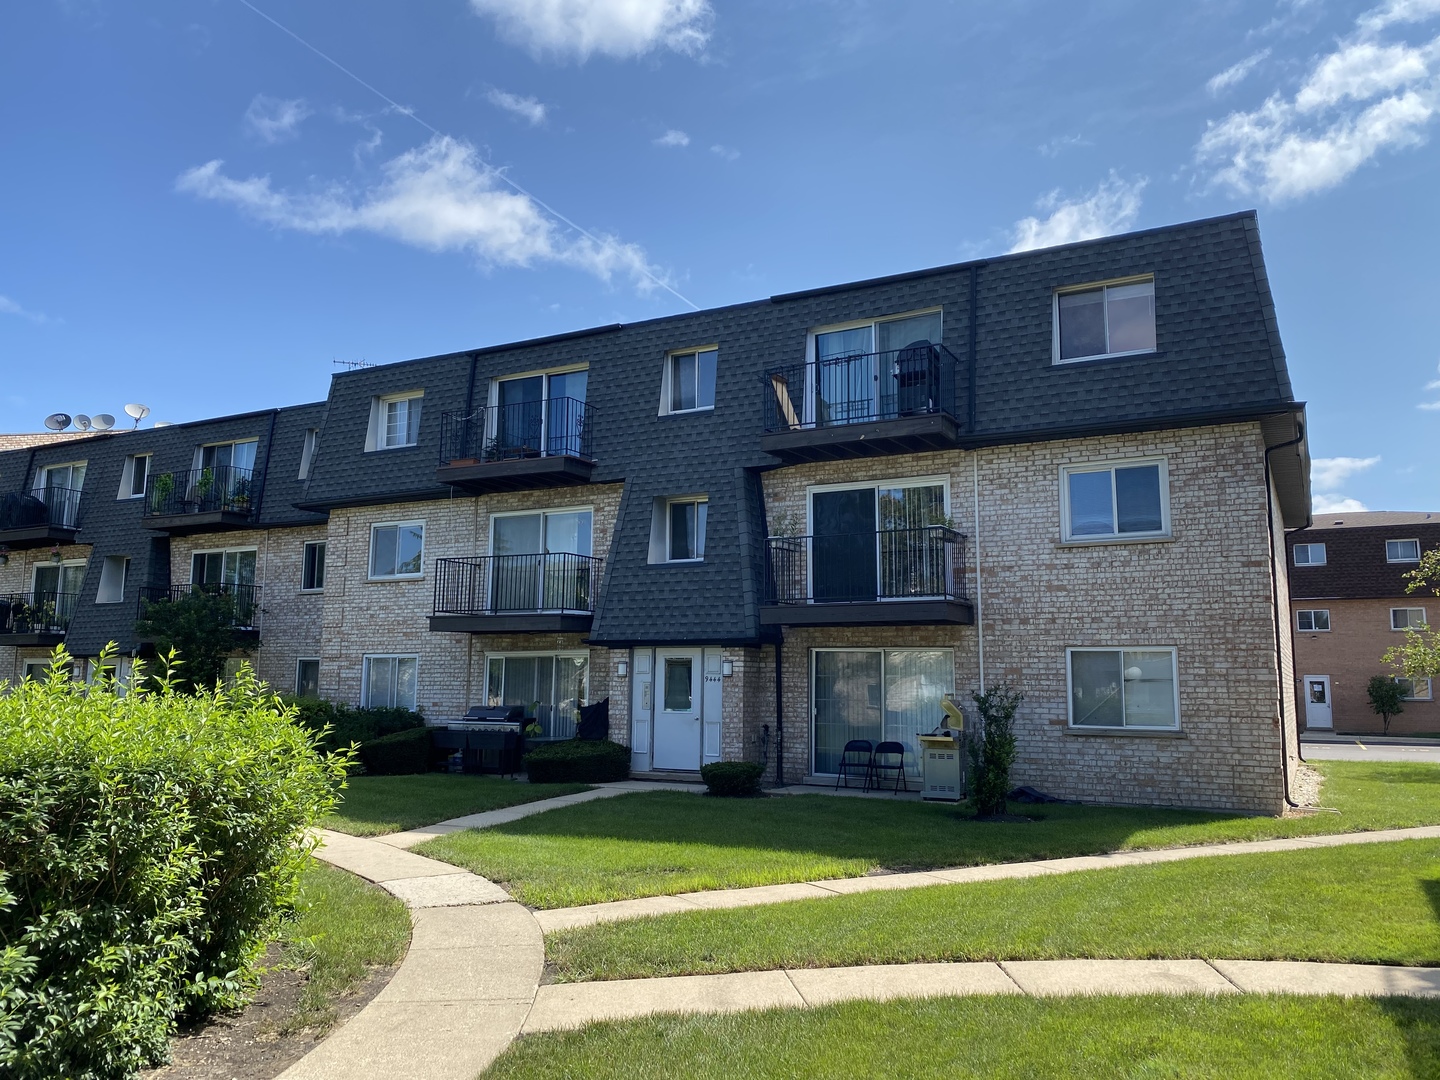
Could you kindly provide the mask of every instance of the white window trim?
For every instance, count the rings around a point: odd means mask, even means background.
[[[669,497],[664,500],[665,556],[665,564],[695,564],[705,562],[704,553],[697,557],[685,558],[672,558],[672,522],[671,507],[677,504],[705,504],[707,508],[707,523],[706,533],[708,533],[708,494],[702,495]],[[698,511],[697,512],[697,532],[699,530]],[[708,549],[708,536],[707,534],[705,545]]]
[[[259,471],[258,436],[256,437],[227,439],[199,444],[195,449],[192,461],[192,471],[198,473],[204,468],[203,463],[204,450],[210,447],[252,445],[256,446],[255,463],[248,471],[254,473]]]
[[[416,442],[391,445],[385,444],[386,426],[386,407],[394,402],[424,399],[426,391],[422,388],[374,396],[371,401],[370,419],[366,437],[365,452],[376,452],[411,449],[419,447],[419,432],[417,427]],[[424,410],[422,405],[421,413],[423,421]]]
[[[328,559],[328,539],[324,540],[306,541],[302,544],[301,579],[299,592],[303,594],[318,594],[324,591],[323,578],[320,586],[307,588],[304,583],[308,549],[316,545],[326,547],[326,554]],[[422,545],[422,570],[423,568],[423,543]]]
[[[1419,611],[1421,614],[1421,624],[1428,625],[1428,617],[1425,607],[1397,607],[1390,609],[1390,628],[1392,632],[1405,632],[1413,628],[1412,626],[1398,627],[1395,624],[1395,613],[1399,611]]]
[[[1319,547],[1322,553],[1322,557],[1318,562],[1310,561],[1303,563],[1297,561],[1294,556],[1292,547],[1291,563],[1296,567],[1311,567],[1328,565],[1328,550],[1325,543],[1319,542],[1308,542],[1306,543],[1297,543],[1293,548],[1306,547],[1307,551]]]
[[[1404,696],[1402,700],[1411,701],[1433,701],[1433,680],[1427,677],[1418,679],[1413,679],[1406,676],[1396,676],[1394,681],[1398,682],[1402,679],[1411,682],[1412,691],[1420,681],[1426,683],[1424,695],[1416,694]]]
[[[1295,627],[1297,633],[1330,633],[1330,624],[1323,629],[1313,626],[1313,617],[1314,613],[1323,611],[1326,615],[1327,624],[1330,623],[1329,609],[1297,609]],[[1312,627],[1307,629],[1299,626],[1299,619],[1302,614],[1311,614],[1312,618]]]
[[[95,602],[97,606],[111,606],[124,603],[127,589],[131,558],[127,555],[102,556],[101,567],[101,575],[98,583]],[[112,600],[102,599],[104,589],[106,582],[105,568],[113,558],[121,561],[121,565],[118,598]]]
[[[941,316],[942,338],[944,331],[944,313],[942,305],[923,308],[878,316],[823,325],[808,330],[806,338],[804,402],[800,419],[804,427],[813,426],[816,422],[817,368],[818,352],[817,337],[824,334],[869,326],[874,327],[884,323],[935,314]],[[931,344],[939,345],[943,343],[938,341]],[[875,343],[872,337],[872,350]]]
[[[257,578],[260,562],[257,546],[241,546],[239,547],[213,548],[200,548],[192,549],[189,553],[189,579],[188,584],[197,584],[194,580],[194,557],[198,555],[219,554],[223,555],[234,553],[254,552],[256,557]]]
[[[126,501],[144,498],[150,474],[150,468],[153,464],[153,452],[146,452],[126,456],[122,471],[121,481],[117,493],[117,501]],[[132,493],[134,470],[136,462],[142,459],[146,461],[146,482],[139,493]]]
[[[1065,669],[1067,705],[1067,729],[1073,731],[1138,732],[1176,732],[1182,730],[1179,689],[1178,660],[1178,648],[1173,646],[1137,645],[1118,645],[1114,646],[1097,646],[1067,647],[1065,651]],[[1167,726],[1120,725],[1112,726],[1089,724],[1076,725],[1074,721],[1074,695],[1072,654],[1080,652],[1122,652],[1126,651],[1167,652],[1171,655],[1175,724]]]
[[[1152,348],[1114,352],[1062,359],[1060,355],[1060,296],[1119,286],[1147,283],[1154,285],[1156,279],[1153,273],[1122,278],[1110,279],[1054,289],[1052,296],[1052,364],[1058,366],[1120,357],[1150,355],[1158,352],[1158,313],[1157,318],[1157,345]],[[1107,340],[1108,336],[1108,304],[1107,300]]]
[[[1386,540],[1386,561],[1390,564],[1415,564],[1420,562],[1420,541],[1416,538],[1403,538],[1401,539],[1390,539]],[[1389,545],[1393,543],[1414,543],[1417,554],[1415,558],[1392,559],[1389,554]]]
[[[1059,477],[1061,517],[1061,542],[1070,545],[1118,544],[1169,539],[1173,538],[1173,524],[1171,516],[1170,487],[1167,457],[1148,457],[1073,463],[1060,466]],[[1110,470],[1112,476],[1112,513],[1118,514],[1118,504],[1114,497],[1114,470],[1142,466],[1158,465],[1162,526],[1158,531],[1115,533],[1104,535],[1072,536],[1068,480],[1071,474]]]
[[[424,578],[426,545],[425,528],[426,523],[424,519],[412,519],[400,521],[373,522],[370,526],[369,546],[367,550],[367,581],[377,582],[392,581],[418,580]],[[393,527],[399,528],[417,525],[421,531],[420,571],[413,573],[386,575],[374,575],[373,570],[374,536],[376,529]]]
[[[372,662],[376,660],[413,660],[415,664],[415,677],[416,699],[412,711],[418,712],[420,703],[419,686],[419,656],[415,654],[362,654],[361,707],[366,708],[372,707],[369,701],[369,673]],[[399,708],[404,707],[397,704],[373,706],[380,708]]]
[[[690,409],[674,409],[670,407],[673,375],[673,361],[677,357],[712,351],[717,352],[717,399],[718,397],[718,343],[674,349],[666,352],[663,365],[659,415],[687,415],[714,411],[716,405],[700,406]]]
[[[294,681],[295,693],[298,697],[300,690],[300,665],[303,663],[314,663],[318,665],[322,659],[317,656],[298,656],[296,659],[294,673]],[[418,666],[417,668],[417,679],[418,677]]]
[[[319,428],[310,428],[305,431],[302,446],[302,452],[297,479],[301,481],[308,480],[313,466],[314,458],[318,445]]]

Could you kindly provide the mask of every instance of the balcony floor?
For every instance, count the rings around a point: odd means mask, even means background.
[[[894,625],[972,625],[974,621],[973,605],[967,600],[924,599],[920,600],[894,600],[863,602],[777,604],[765,603],[759,608],[761,625],[798,626],[871,626]]]
[[[216,510],[191,513],[147,516],[142,519],[143,528],[172,535],[179,536],[211,532],[251,528],[255,525],[252,513],[230,510]]]
[[[792,463],[850,459],[956,448],[959,443],[959,425],[953,417],[944,413],[928,413],[913,416],[859,423],[817,425],[761,434],[760,444],[763,451]]]
[[[429,630],[437,632],[469,633],[476,634],[532,633],[588,633],[593,623],[593,613],[498,613],[494,614],[436,614],[429,617]]]
[[[52,648],[64,643],[65,637],[65,632],[53,632],[0,633],[0,648],[7,647],[39,647]]]
[[[586,459],[564,455],[552,455],[488,461],[469,459],[442,464],[436,471],[436,480],[472,494],[516,490],[525,490],[576,485],[589,483],[595,463]]]
[[[0,544],[14,550],[48,547],[57,544],[73,544],[79,528],[50,524],[37,524],[20,528],[0,529]]]

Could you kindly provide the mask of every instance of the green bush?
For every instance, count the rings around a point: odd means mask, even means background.
[[[357,708],[320,699],[285,697],[284,702],[295,709],[297,721],[310,730],[321,734],[321,747],[330,752],[356,744],[363,744],[403,731],[423,727],[425,722],[420,713],[398,708]]]
[[[765,767],[757,763],[749,762],[717,762],[701,766],[701,775],[710,795],[722,797],[752,797],[761,794],[760,780]]]
[[[279,918],[291,903],[312,843],[306,833],[319,816],[333,808],[347,758],[322,758],[311,735],[266,694],[247,667],[231,685],[191,697],[165,679],[156,693],[135,686],[123,697],[105,680],[88,688],[65,677],[62,648],[46,681],[24,681],[0,698],[0,1075],[18,1080],[60,1077],[93,1080],[127,1077],[144,1065],[165,1060],[175,1019],[240,1005],[254,986],[257,963]]]
[[[373,775],[396,775],[422,773],[428,771],[432,758],[430,732],[426,727],[402,730],[370,741],[359,746],[358,756],[367,773]]]
[[[523,759],[531,783],[562,783],[569,782],[596,783],[617,781],[628,778],[630,765],[630,752],[628,748],[609,741],[571,739],[565,741],[543,744],[528,752]]]
[[[967,733],[967,746],[972,766],[971,795],[977,816],[985,817],[1006,813],[1006,795],[1011,789],[1009,775],[1016,753],[1016,738],[1014,732],[1014,718],[1023,695],[1005,684],[999,684],[983,694],[972,693],[979,716],[980,731]]]

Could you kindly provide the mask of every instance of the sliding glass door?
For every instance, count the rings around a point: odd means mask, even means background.
[[[491,610],[499,611],[587,611],[591,609],[592,535],[592,511],[583,510],[497,515],[492,520]]]
[[[919,772],[917,735],[937,728],[941,717],[941,700],[954,690],[954,655],[951,649],[815,650],[812,654],[813,772],[818,775],[835,774],[846,741],[862,738],[871,742],[896,741],[906,746],[906,768],[912,775]]]

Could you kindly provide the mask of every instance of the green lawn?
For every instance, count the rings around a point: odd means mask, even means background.
[[[1056,805],[1017,808],[1037,820],[1024,823],[980,823],[952,805],[837,798],[823,795],[724,800],[674,792],[639,793],[557,810],[506,825],[448,835],[415,849],[504,884],[521,902],[542,909],[653,895],[863,875],[878,869],[902,870],[973,865],[1128,850],[1440,823],[1440,767],[1431,764],[1324,762],[1316,765],[1327,777],[1321,799],[1342,813],[1279,819],[1172,810]]]
[[[740,909],[690,912],[572,929],[546,937],[547,952],[557,979],[568,981],[903,962],[1075,958],[1184,958],[1285,959],[1440,965],[1440,840],[1418,840],[1276,853],[1228,856],[1031,878],[869,893]]]
[[[732,1080],[885,1076],[940,1080],[1034,1080],[1038,1078],[1152,1080],[1183,1077],[1191,1080],[1330,1080],[1353,1077],[1380,1080],[1440,1076],[1440,1002],[1238,996],[1234,997],[988,998],[845,1004],[812,1010],[779,1010],[731,1015],[669,1016],[521,1038],[484,1075],[487,1080],[629,1077],[662,1078],[721,1077]]]
[[[294,1012],[279,1023],[281,1034],[309,1028],[324,1030],[334,1021],[334,1001],[362,981],[371,967],[387,967],[398,962],[406,951],[410,936],[410,919],[405,905],[382,890],[342,870],[312,860],[304,875],[295,918],[286,925],[281,940],[284,966],[305,969],[308,979]]]
[[[380,835],[436,823],[456,817],[589,790],[589,784],[532,784],[490,776],[432,773],[415,775],[351,777],[347,782],[340,807],[321,821],[321,827],[360,836]]]

